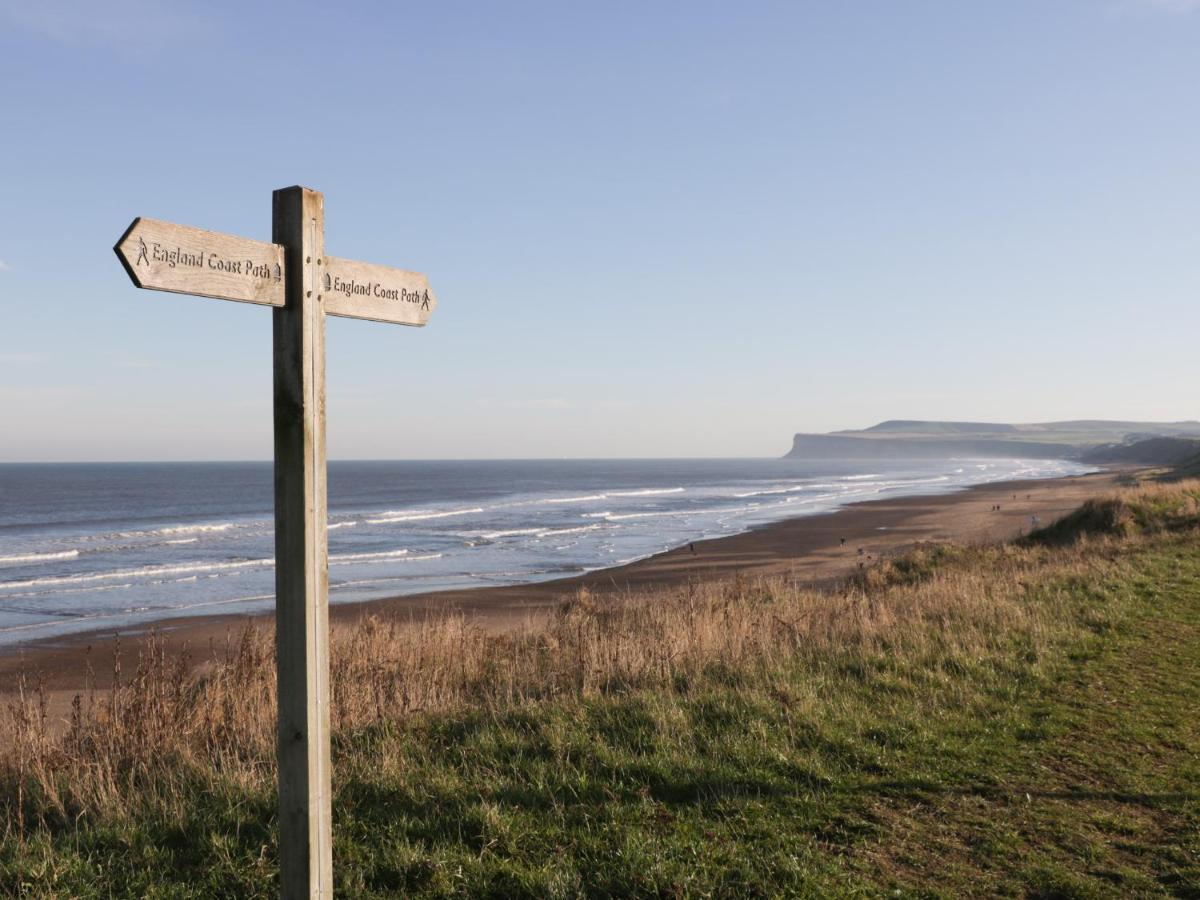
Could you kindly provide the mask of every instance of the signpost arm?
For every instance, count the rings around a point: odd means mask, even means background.
[[[286,305],[273,310],[276,573],[276,626],[278,689],[279,832],[282,897],[331,897],[332,887],[328,613],[328,585],[325,429],[325,341],[323,284],[324,244],[323,195],[297,186],[273,192],[273,241],[285,247]]]

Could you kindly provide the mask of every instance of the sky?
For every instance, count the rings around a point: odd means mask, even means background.
[[[329,254],[426,272],[440,303],[425,329],[330,318],[327,326],[328,444],[331,459],[773,456],[787,452],[793,432],[865,427],[888,417],[1036,422],[1063,418],[1200,419],[1200,0],[817,0],[784,2],[304,3],[0,0],[0,461],[271,458],[271,313],[262,307],[134,289],[111,248],[136,215],[269,241],[272,190],[299,183],[324,192]]]

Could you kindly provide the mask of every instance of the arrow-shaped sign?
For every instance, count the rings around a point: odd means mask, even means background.
[[[285,304],[284,281],[284,249],[279,245],[141,217],[135,219],[114,248],[124,267],[137,287],[280,307]]]
[[[425,275],[400,269],[326,256],[320,289],[327,314],[391,323],[419,326],[425,325],[437,303]]]

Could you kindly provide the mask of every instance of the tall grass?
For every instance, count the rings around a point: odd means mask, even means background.
[[[336,737],[466,706],[498,710],[545,700],[644,690],[686,692],[717,682],[770,682],[780,671],[807,667],[814,697],[821,693],[821,672],[872,666],[887,658],[922,664],[931,673],[963,673],[1001,658],[1015,646],[1032,665],[1089,624],[1078,608],[1078,592],[1056,590],[1055,583],[1079,582],[1119,564],[1118,548],[1158,529],[1195,528],[1200,485],[1189,483],[1133,489],[1093,504],[1019,544],[991,547],[926,546],[863,571],[836,592],[815,592],[786,579],[728,580],[613,598],[580,593],[564,601],[543,623],[492,636],[459,616],[408,623],[374,618],[332,635],[332,717]],[[118,657],[110,689],[87,688],[76,697],[67,723],[51,721],[45,692],[32,674],[0,715],[0,813],[9,835],[66,824],[81,816],[128,819],[151,809],[168,818],[191,784],[213,780],[262,792],[273,784],[276,700],[274,650],[269,631],[250,626],[198,667],[188,657],[170,657],[155,639],[133,661]]]
[[[1174,483],[1143,482],[1114,495],[1089,499],[1077,510],[1030,536],[1025,542],[1031,544],[1072,544],[1089,535],[1116,537],[1179,531],[1200,527],[1200,480],[1187,480]]]

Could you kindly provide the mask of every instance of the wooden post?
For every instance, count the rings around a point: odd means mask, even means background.
[[[332,896],[330,723],[324,323],[326,314],[413,326],[424,326],[438,303],[424,274],[324,255],[323,194],[297,186],[273,192],[273,244],[140,217],[133,221],[113,248],[130,279],[141,288],[273,306],[276,566],[276,625],[278,692],[279,825],[281,892],[284,898]]]
[[[324,262],[323,194],[300,187],[289,187],[273,193],[273,241],[284,247],[286,303],[273,311],[276,571],[276,625],[278,692],[279,828],[281,893],[284,898],[332,897],[329,658],[326,470],[325,359],[325,312],[321,278]]]

